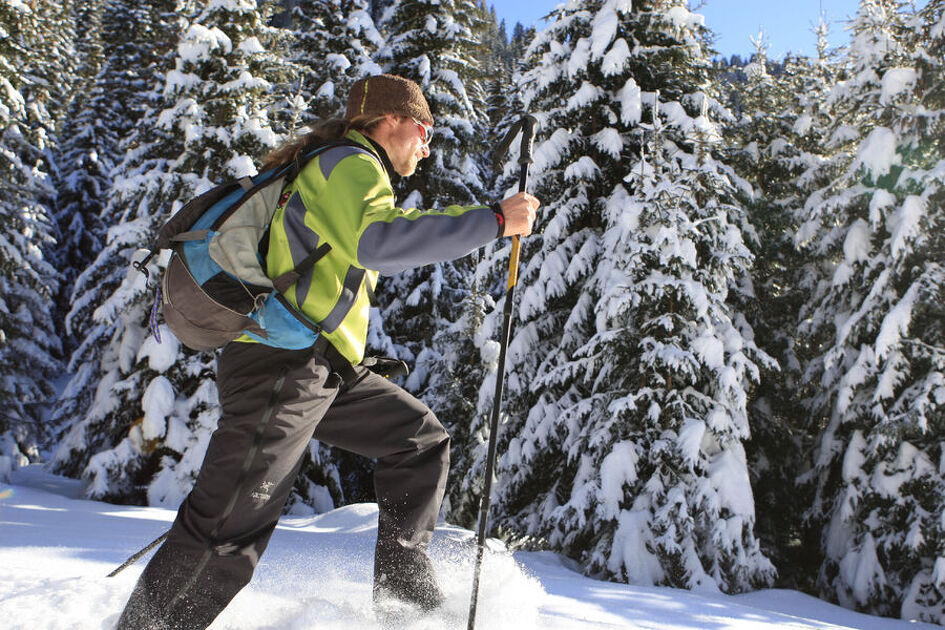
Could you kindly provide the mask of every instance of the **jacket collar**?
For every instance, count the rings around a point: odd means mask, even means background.
[[[348,132],[347,137],[367,147],[378,156],[392,184],[395,184],[399,179],[399,174],[397,174],[384,148],[378,143],[357,131],[352,130]]]

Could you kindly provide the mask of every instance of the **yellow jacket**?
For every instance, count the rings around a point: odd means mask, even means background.
[[[500,236],[501,224],[489,206],[449,206],[441,210],[403,209],[396,207],[391,181],[392,167],[383,149],[358,132],[352,130],[346,137],[358,146],[338,146],[325,150],[307,164],[296,178],[285,187],[272,223],[266,260],[268,277],[274,278],[294,268],[315,249],[327,242],[332,248],[284,294],[288,301],[310,320],[320,325],[322,333],[341,354],[355,365],[364,357],[370,305],[369,288],[373,292],[379,273],[392,274],[414,267],[461,257]],[[252,336],[244,335],[240,341],[250,341]]]

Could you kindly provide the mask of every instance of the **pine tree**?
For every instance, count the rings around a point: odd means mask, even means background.
[[[31,3],[32,20],[35,25],[32,46],[35,55],[21,71],[25,70],[29,77],[24,86],[28,101],[32,101],[37,120],[41,122],[47,135],[52,137],[68,113],[67,106],[74,94],[76,65],[81,61],[77,57],[74,43],[77,37],[74,16],[77,9],[73,0],[61,0],[57,2],[41,2]]]
[[[826,45],[826,24],[823,20],[817,30],[820,55],[816,61],[789,54],[777,75],[771,73],[763,32],[755,41],[756,53],[744,70],[745,78],[732,86],[735,110],[739,113],[724,135],[732,140],[733,165],[752,187],[740,194],[740,202],[746,207],[755,230],[748,242],[756,256],[747,299],[741,307],[763,350],[778,360],[778,368],[765,371],[752,397],[750,412],[751,439],[747,444],[750,471],[758,515],[758,531],[765,552],[779,568],[781,583],[795,587],[806,583],[805,570],[817,564],[816,544],[799,547],[805,530],[799,517],[810,504],[811,495],[798,490],[796,479],[804,470],[800,466],[813,441],[799,397],[804,350],[798,346],[796,332],[800,309],[808,297],[802,286],[803,257],[794,247],[793,236],[797,228],[797,209],[813,188],[808,172],[817,172],[825,159],[823,144],[827,117],[823,106],[830,83],[831,58]]]
[[[851,146],[838,177],[807,199],[806,218],[798,234],[824,269],[805,315],[810,324],[806,332],[824,348],[809,367],[809,379],[824,391],[811,401],[812,420],[824,426],[811,477],[817,493],[807,518],[821,531],[824,556],[818,583],[821,594],[848,606],[878,614],[920,618],[940,623],[945,619],[944,592],[938,576],[943,555],[945,500],[942,461],[942,398],[940,394],[945,361],[939,312],[943,297],[941,250],[942,187],[941,170],[943,101],[940,86],[943,74],[940,55],[943,29],[942,2],[931,2],[917,19],[906,12],[901,3],[889,0],[863,0],[852,25],[851,78],[838,84],[832,96],[840,115],[833,135]]]
[[[717,587],[730,593],[767,583],[774,572],[753,534],[754,509],[742,441],[748,437],[747,391],[765,357],[754,345],[746,322],[728,303],[751,262],[741,231],[749,229],[735,196],[736,176],[717,156],[718,130],[710,118],[728,116],[710,83],[705,31],[681,2],[587,1],[560,7],[551,26],[537,36],[528,54],[541,61],[525,75],[526,106],[541,115],[542,141],[536,146],[535,195],[547,201],[539,237],[526,239],[517,326],[509,349],[507,417],[501,433],[496,512],[501,527],[540,539],[579,560],[588,572],[637,583]]]
[[[58,189],[54,184],[59,176],[59,166],[56,160],[56,150],[60,142],[58,134],[68,113],[68,105],[75,94],[77,57],[75,50],[74,6],[72,0],[64,0],[60,2],[40,2],[29,5],[34,26],[30,44],[33,53],[24,60],[25,64],[19,70],[24,79],[21,87],[30,117],[30,126],[37,139],[37,145],[43,151],[42,169],[51,179],[50,193],[39,196],[38,201],[48,208],[50,216],[58,217]],[[44,253],[51,263],[56,264],[59,251],[58,243],[65,239],[58,233],[57,226],[53,224],[53,235],[58,244]],[[58,324],[59,316],[54,318]]]
[[[60,290],[57,296],[56,321],[67,357],[79,343],[65,324],[65,319],[71,308],[72,291],[79,273],[91,264],[104,243],[105,229],[101,216],[111,185],[110,172],[113,167],[112,157],[117,148],[117,140],[107,124],[109,109],[101,98],[101,86],[96,82],[105,61],[102,21],[104,6],[98,2],[80,4],[76,9],[76,29],[80,35],[76,44],[77,57],[81,60],[76,71],[75,92],[71,99],[70,114],[63,123],[55,152],[57,166],[55,186],[57,191],[56,216],[59,238],[53,251],[55,266],[60,272]],[[127,27],[119,32],[126,33]]]
[[[50,246],[54,229],[48,207],[42,201],[54,198],[48,181],[47,138],[49,119],[36,92],[31,93],[27,78],[31,69],[41,72],[42,60],[39,46],[41,18],[25,3],[0,6],[0,25],[5,35],[0,44],[0,155],[3,163],[3,180],[0,186],[0,405],[0,479],[7,479],[11,470],[37,458],[37,444],[44,436],[44,407],[52,396],[51,378],[57,370],[56,354],[59,348],[51,316],[53,295],[58,287],[54,270],[42,253]]]
[[[291,25],[295,40],[289,60],[297,67],[298,75],[289,96],[300,100],[300,112],[298,124],[307,124],[322,119],[343,117],[347,95],[353,83],[364,76],[381,73],[380,67],[371,59],[383,42],[371,18],[367,0],[304,0],[291,9]]]
[[[263,73],[279,66],[264,46],[272,33],[265,23],[269,13],[252,2],[238,4],[208,3],[176,16],[172,6],[152,5],[155,49],[168,51],[165,73],[152,89],[159,97],[127,142],[128,158],[117,168],[113,195],[106,214],[124,213],[111,231],[105,249],[93,265],[95,276],[124,279],[108,292],[81,296],[83,301],[100,303],[94,314],[93,336],[86,343],[91,361],[80,366],[75,380],[92,380],[82,372],[97,372],[98,384],[91,406],[61,443],[55,459],[59,467],[78,471],[85,479],[90,497],[176,506],[191,487],[219,413],[213,374],[213,354],[187,352],[163,325],[159,328],[161,342],[148,330],[151,297],[144,278],[136,272],[123,276],[134,249],[147,245],[162,223],[195,193],[215,182],[251,174],[255,169],[252,161],[274,145],[276,137],[269,129],[265,106],[270,84]]]
[[[51,470],[78,478],[94,453],[116,442],[117,435],[88,430],[90,416],[100,417],[105,411],[93,408],[97,392],[111,384],[102,380],[112,369],[103,364],[103,353],[108,349],[115,313],[107,314],[99,310],[107,296],[115,294],[126,276],[127,261],[136,246],[148,243],[150,236],[142,231],[131,244],[119,244],[116,238],[129,211],[135,192],[126,193],[113,187],[113,171],[120,167],[119,180],[142,163],[149,144],[142,139],[148,131],[140,127],[147,105],[162,85],[167,55],[176,47],[178,23],[173,0],[160,0],[144,3],[133,0],[107,0],[102,9],[101,26],[104,61],[88,88],[88,100],[83,103],[82,94],[77,95],[76,108],[67,126],[78,131],[74,141],[67,138],[59,151],[64,182],[61,207],[97,216],[99,228],[91,220],[84,238],[93,238],[99,231],[104,242],[93,252],[94,258],[76,270],[77,275],[63,291],[66,311],[63,324],[65,337],[75,341],[67,368],[69,381],[60,396],[51,423],[55,432],[56,450],[50,462]],[[83,251],[66,250],[63,261],[84,256]],[[77,219],[60,213],[60,226]]]

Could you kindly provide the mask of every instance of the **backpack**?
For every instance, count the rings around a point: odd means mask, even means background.
[[[266,273],[264,252],[268,247],[268,230],[286,185],[293,180],[309,161],[327,149],[340,146],[364,147],[350,140],[338,140],[310,149],[291,163],[214,187],[188,202],[163,226],[147,256],[132,265],[147,276],[146,263],[162,249],[171,249],[172,253],[157,291],[151,317],[151,330],[160,343],[156,311],[160,303],[166,324],[179,340],[191,349],[200,351],[218,348],[244,334],[267,345],[293,349],[305,348],[313,343],[322,328],[290,304],[283,294],[332,248],[326,242],[313,251],[293,269],[271,280]]]

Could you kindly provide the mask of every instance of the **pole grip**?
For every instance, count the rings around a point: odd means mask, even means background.
[[[533,163],[533,150],[535,130],[537,125],[537,120],[532,114],[525,114],[520,121],[522,136],[519,163],[524,166]],[[524,187],[520,190],[524,193]]]

